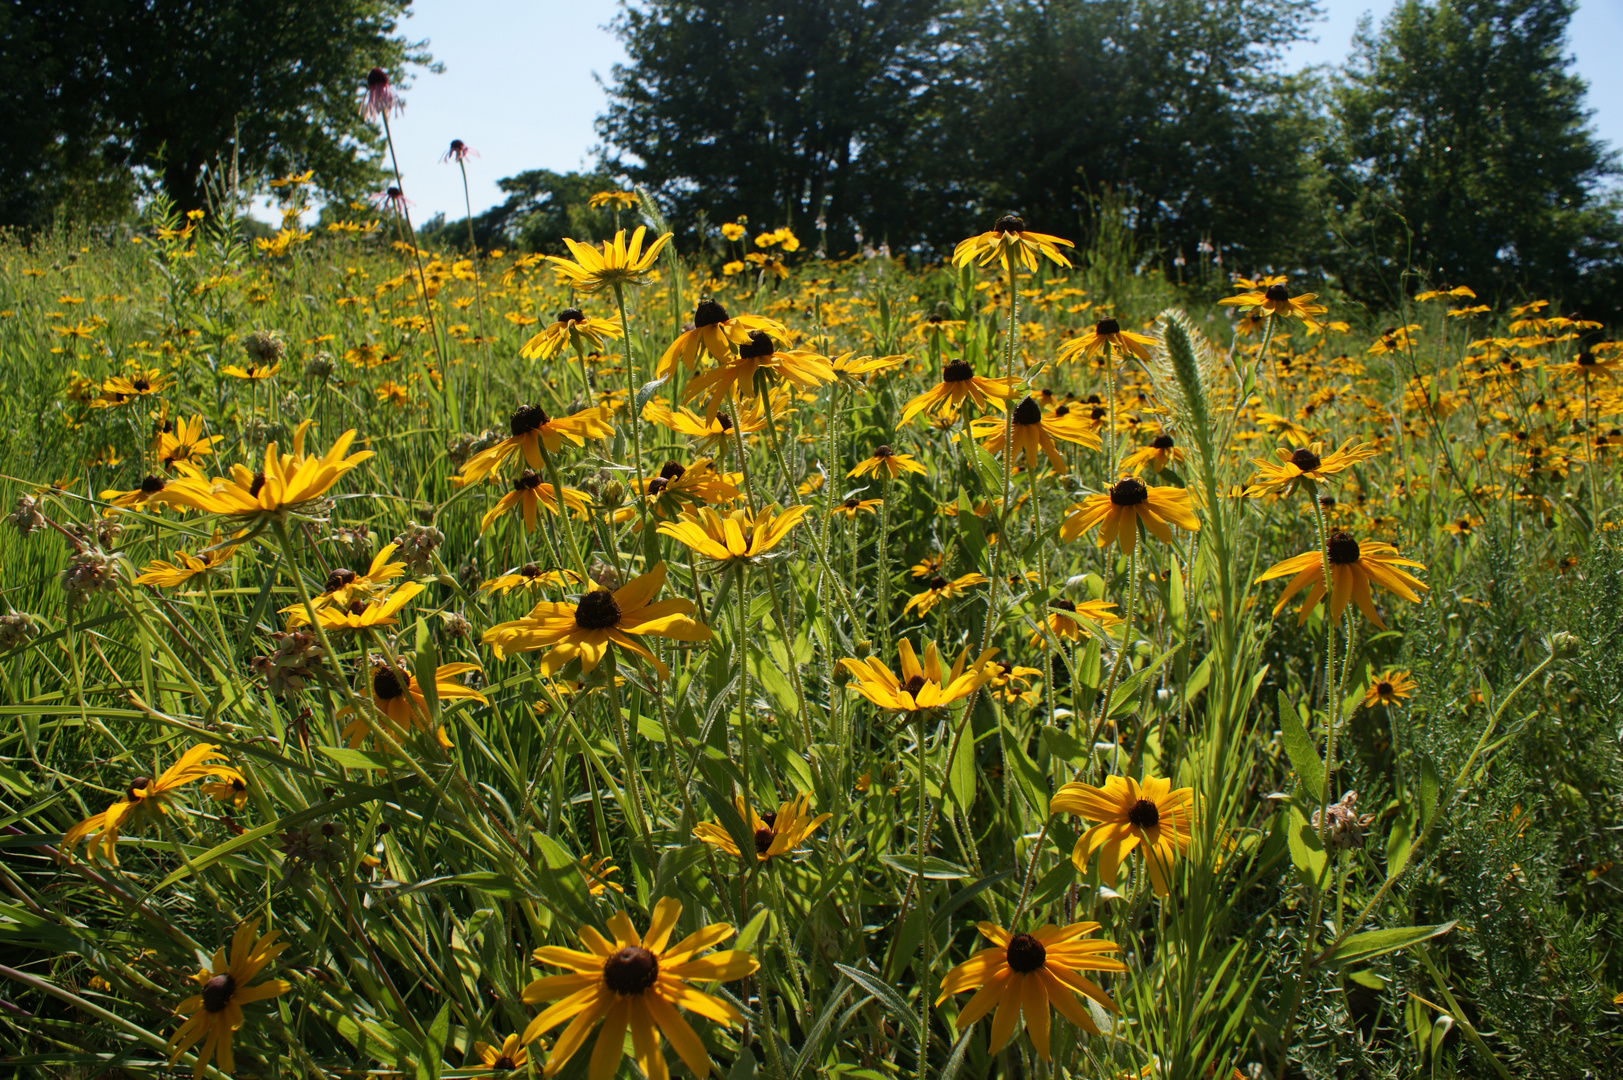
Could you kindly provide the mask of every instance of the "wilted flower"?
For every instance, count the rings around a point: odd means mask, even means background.
[[[36,500],[27,495],[20,495],[17,500],[15,508],[7,517],[7,521],[25,537],[45,527],[46,521],[37,508]]]
[[[280,331],[254,331],[242,340],[244,350],[252,360],[259,364],[269,366],[279,363],[286,354],[287,345]]]
[[[116,589],[119,577],[117,557],[95,548],[85,547],[76,552],[61,577],[62,588],[68,593],[70,602],[100,592]]]
[[[1376,819],[1374,814],[1358,815],[1356,806],[1358,795],[1356,791],[1348,791],[1336,802],[1327,807],[1327,823],[1324,828],[1324,846],[1331,850],[1350,850],[1360,848],[1364,845],[1364,830]],[[1316,810],[1312,818],[1312,825],[1316,832],[1321,825],[1321,812]]]
[[[273,695],[282,696],[302,690],[308,680],[315,676],[312,667],[322,650],[314,633],[299,631],[285,632],[272,633],[273,650],[268,654],[254,657],[249,662],[252,670],[266,681],[267,687]]]
[[[0,616],[0,651],[8,651],[26,642],[38,634],[38,628],[32,616],[19,612],[10,612]]]
[[[411,522],[392,542],[397,548],[397,554],[404,561],[409,572],[414,575],[424,573],[429,567],[433,553],[445,540],[444,534],[436,528]]]
[[[386,120],[388,112],[393,112],[397,115],[404,110],[404,101],[392,86],[387,72],[378,67],[373,67],[369,72],[366,79],[366,92],[361,111],[364,118],[370,120],[382,115]]]

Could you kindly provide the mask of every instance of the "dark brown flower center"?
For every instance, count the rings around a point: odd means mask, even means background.
[[[1361,553],[1358,542],[1346,531],[1337,531],[1330,536],[1327,544],[1329,559],[1333,565],[1352,565],[1359,561]]]
[[[753,329],[749,334],[749,340],[739,347],[739,356],[743,359],[756,359],[770,356],[776,350],[770,335],[763,331]]]
[[[1117,506],[1134,506],[1145,502],[1148,497],[1148,491],[1145,485],[1137,479],[1132,477],[1124,477],[1110,487],[1109,496],[1112,503]]]
[[[904,689],[911,695],[916,696],[928,682],[923,675],[914,675],[907,680]]]
[[[378,67],[373,67],[369,72],[367,76],[367,84],[369,88],[377,88],[386,86],[390,83],[387,73],[382,69]]]
[[[932,590],[939,590],[948,586],[949,582],[945,577],[938,575],[932,577],[929,582],[929,588]]]
[[[1141,798],[1130,807],[1127,814],[1128,821],[1134,826],[1141,829],[1146,829],[1156,826],[1159,822],[1159,810],[1155,803],[1147,799]]]
[[[148,475],[143,478],[140,485],[140,491],[145,494],[151,495],[163,490],[167,482],[163,478],[153,475]]]
[[[964,382],[971,380],[974,374],[972,365],[962,360],[955,360],[944,365],[942,376],[942,383]]]
[[[679,479],[684,475],[686,470],[684,466],[673,460],[665,463],[661,469],[660,476],[668,481]]]
[[[1074,602],[1065,598],[1055,598],[1049,601],[1049,607],[1056,609],[1072,612],[1076,611],[1076,606]]]
[[[452,139],[448,147],[452,153],[459,153],[464,149],[466,144],[461,139]]]
[[[1596,359],[1593,353],[1586,350],[1579,353],[1576,359],[1576,363],[1581,366],[1592,366],[1596,364]]]
[[[204,985],[201,995],[204,1008],[208,1013],[220,1013],[228,1007],[237,987],[234,977],[228,973],[213,976]]]
[[[516,1069],[517,1065],[512,1058],[505,1055],[501,1055],[490,1066],[492,1070],[499,1071],[512,1071]]]
[[[1019,974],[1028,974],[1036,971],[1043,967],[1046,960],[1046,950],[1042,943],[1032,936],[1024,933],[1012,936],[1006,951],[1006,959],[1010,968]]]
[[[1068,405],[1064,405],[1062,404],[1055,409],[1055,419],[1066,417],[1070,413],[1070,409]]]
[[[151,387],[150,383],[146,378],[138,377],[131,382],[133,389],[141,393],[147,392]]]
[[[1275,284],[1266,289],[1264,295],[1267,300],[1273,302],[1285,302],[1290,300],[1290,294],[1283,284]]]
[[[775,833],[772,827],[764,826],[754,831],[754,843],[757,854],[763,855],[767,853],[775,837]]]
[[[932,325],[936,325],[942,323],[945,317],[938,313],[933,313],[926,317],[926,322]]]
[[[620,605],[609,590],[597,590],[585,594],[578,603],[575,614],[575,621],[578,628],[585,630],[602,630],[618,626],[622,613]]]
[[[1039,424],[1042,418],[1040,404],[1033,398],[1028,396],[1014,409],[1013,420],[1014,424],[1027,426]]]
[[[853,496],[844,500],[844,506],[849,510],[854,510],[860,507],[860,501],[857,497]]]
[[[249,488],[249,492],[251,496],[257,497],[265,483],[265,474],[261,471],[255,473],[253,477]]]
[[[1175,443],[1173,437],[1168,434],[1159,434],[1152,441],[1152,447],[1157,450],[1168,450],[1174,447]]]
[[[707,299],[699,302],[696,306],[694,321],[695,329],[718,324],[728,320],[728,314],[720,303],[712,299]]]
[[[234,792],[241,792],[246,790],[245,781],[240,778],[233,778],[229,784]]]
[[[151,777],[143,775],[136,778],[132,781],[127,792],[128,797],[132,799],[139,799],[144,797],[143,793],[150,788],[153,782]]]
[[[525,404],[514,410],[510,417],[510,431],[513,436],[521,436],[539,429],[549,422],[549,417],[541,406]]]
[[[717,413],[717,421],[723,432],[731,431],[734,425],[732,418],[727,413]]]
[[[1382,697],[1392,696],[1394,688],[1392,683],[1383,680],[1377,683],[1376,690],[1378,695]]]
[[[1290,458],[1290,463],[1303,473],[1310,472],[1319,468],[1321,464],[1321,458],[1311,450],[1306,448],[1299,448],[1293,452]]]
[[[1120,334],[1121,328],[1118,320],[1114,318],[1105,318],[1098,321],[1095,328],[1095,334],[1100,337],[1105,337]]]
[[[532,490],[539,487],[541,483],[541,477],[532,470],[527,469],[513,480],[513,491],[521,491]]]
[[[649,480],[647,487],[649,496],[657,496],[663,492],[669,485],[670,481],[662,477],[654,477]]]
[[[881,444],[874,449],[872,456],[876,459],[883,460],[892,457],[894,452],[887,444]]]
[[[402,674],[388,667],[384,667],[375,672],[373,679],[373,687],[375,696],[381,700],[388,701],[401,697],[405,692],[406,682],[402,679]]]
[[[526,564],[519,568],[518,573],[525,578],[533,580],[541,575],[541,571],[538,565],[532,562]]]
[[[658,959],[651,951],[635,946],[625,946],[605,960],[603,970],[604,983],[612,991],[621,995],[640,995],[656,983],[659,970]]]
[[[354,582],[357,577],[356,572],[347,568],[337,568],[331,572],[324,585],[324,592],[331,593]]]
[[[1019,233],[1025,231],[1026,225],[1020,216],[1013,214],[1007,214],[996,220],[993,230],[999,233]]]

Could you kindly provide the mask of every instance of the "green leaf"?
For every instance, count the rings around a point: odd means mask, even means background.
[[[992,498],[1001,497],[1003,489],[1003,479],[1002,470],[993,456],[982,448],[979,443],[972,440],[968,442],[972,463],[987,495]]]
[[[1405,867],[1411,852],[1412,832],[1409,817],[1405,814],[1399,814],[1393,821],[1386,843],[1386,863],[1388,880],[1397,877]]]
[[[1328,858],[1310,821],[1296,804],[1291,804],[1286,829],[1292,861],[1307,888],[1316,889],[1323,874]]]
[[[1050,754],[1063,760],[1079,765],[1086,763],[1086,751],[1077,739],[1068,732],[1053,726],[1044,726],[1039,736]]]
[[[419,1080],[438,1080],[443,1067],[444,1050],[449,1034],[449,1018],[450,1002],[446,1000],[426,1031],[426,1041],[424,1058],[418,1063],[417,1074]]]
[[[959,880],[973,876],[968,869],[936,857],[926,857],[923,861],[922,874],[917,860],[914,856],[885,854],[878,857],[881,862],[909,876],[919,876],[931,880]]]
[[[1184,582],[1181,568],[1174,562],[1170,572],[1168,612],[1175,626],[1182,630],[1184,625],[1187,610],[1186,605]]]
[[[1332,949],[1321,955],[1318,962],[1339,966],[1367,960],[1374,957],[1398,951],[1447,934],[1458,924],[1456,919],[1446,923],[1424,926],[1404,927],[1362,932],[1345,938]]]
[[[967,813],[973,805],[977,792],[975,770],[977,758],[973,733],[966,728],[956,750],[956,754],[949,765],[947,780],[948,789],[956,805]],[[968,726],[972,722],[967,716],[962,722]]]
[[[909,1007],[893,988],[876,975],[837,963],[834,968],[859,988],[881,1004],[892,1020],[906,1026],[917,1044],[923,1042],[923,1030],[917,1011]]]
[[[711,785],[700,783],[696,785],[709,803],[719,822],[732,838],[740,853],[745,853],[753,856],[755,849],[754,833],[737,810],[732,800],[724,796]]]
[[[1206,688],[1210,681],[1212,654],[1207,654],[1184,681],[1182,688],[1182,698],[1185,705],[1190,704],[1199,693]]]
[[[343,747],[334,747],[318,746],[316,750],[344,768],[393,770],[400,764],[392,755]]]
[[[1430,824],[1433,812],[1437,804],[1440,781],[1434,765],[1430,758],[1422,756],[1420,760],[1420,825]]]
[[[1307,732],[1295,707],[1281,689],[1278,700],[1282,739],[1287,756],[1301,781],[1303,791],[1312,804],[1319,805],[1323,800],[1323,765],[1311,738]]]

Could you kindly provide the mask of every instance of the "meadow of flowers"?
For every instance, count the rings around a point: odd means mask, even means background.
[[[0,1051],[33,1075],[472,1076],[918,1077],[1600,1076],[1619,1064],[1620,633],[1620,348],[1540,299],[1497,310],[1459,284],[1413,283],[1400,310],[1376,314],[1273,275],[1230,281],[1208,262],[1209,293],[1130,272],[1010,214],[936,265],[808,253],[792,229],[731,222],[685,252],[636,193],[604,193],[601,232],[556,255],[418,250],[390,198],[308,227],[298,175],[279,182],[288,212],[275,237],[246,244],[228,209],[182,216],[157,202],[140,228],[0,246],[1,465],[9,514],[0,543]]]

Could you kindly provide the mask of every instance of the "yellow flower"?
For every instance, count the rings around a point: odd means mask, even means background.
[[[1036,399],[1029,396],[1014,408],[1011,425],[996,417],[979,418],[970,425],[975,438],[982,439],[982,448],[991,454],[1000,455],[1012,444],[1014,451],[1014,463],[1024,462],[1027,468],[1039,468],[1039,454],[1045,455],[1055,472],[1066,473],[1069,468],[1054,442],[1055,438],[1096,449],[1100,447],[1100,439],[1079,416],[1068,414],[1064,416],[1045,418]]]
[[[612,206],[617,209],[633,209],[639,204],[639,198],[636,193],[627,191],[606,191],[595,192],[589,198],[588,203],[589,209],[596,209],[606,206]]]
[[[1062,345],[1055,356],[1059,362],[1071,362],[1083,356],[1090,357],[1103,351],[1108,344],[1122,351],[1146,360],[1150,358],[1150,349],[1155,343],[1155,339],[1135,332],[1123,330],[1118,319],[1110,316],[1099,320],[1086,332]]]
[[[643,409],[642,418],[698,441],[694,449],[705,454],[722,453],[734,440],[733,430],[736,424],[741,435],[748,437],[766,428],[765,413],[758,399],[739,411],[737,418],[726,412],[719,412],[711,417],[702,417],[685,408],[670,409],[660,402],[650,399]],[[775,388],[770,395],[774,418],[781,419],[790,412],[788,392]]]
[[[991,678],[990,660],[997,650],[989,649],[981,653],[973,665],[966,665],[967,649],[960,653],[950,673],[943,673],[937,645],[933,642],[927,645],[922,666],[911,642],[904,638],[898,644],[902,675],[900,679],[875,656],[865,660],[841,659],[841,664],[854,679],[851,689],[881,708],[908,712],[941,707],[970,694]]]
[[[358,599],[343,607],[328,605],[317,611],[317,621],[322,628],[329,630],[354,630],[396,626],[398,612],[413,598],[423,590],[423,586],[414,582],[408,582],[386,594],[370,601]]]
[[[273,377],[280,371],[281,363],[265,366],[251,362],[245,367],[234,365],[227,365],[220,369],[223,374],[247,381],[262,381]]]
[[[812,818],[807,793],[800,793],[795,799],[781,803],[777,813],[767,812],[757,815],[752,809],[747,812],[741,796],[735,796],[734,805],[740,816],[748,821],[754,840],[754,850],[758,862],[766,862],[773,858],[788,855],[809,837],[818,827],[833,816],[827,813]],[[693,837],[737,857],[740,853],[730,833],[720,823],[702,822],[693,828]]]
[[[647,284],[651,280],[648,273],[660,253],[673,237],[670,233],[661,234],[644,252],[643,245],[646,227],[638,226],[628,244],[624,230],[619,230],[612,241],[604,242],[601,249],[566,238],[564,242],[574,259],[548,255],[561,281],[582,292],[591,293],[618,286]]]
[[[1327,309],[1323,306],[1310,304],[1316,294],[1303,294],[1292,297],[1282,276],[1253,282],[1239,278],[1235,285],[1246,290],[1238,295],[1220,300],[1220,304],[1247,307],[1254,318],[1260,313],[1280,317],[1295,317],[1310,323],[1314,322],[1313,316],[1325,313]]]
[[[202,415],[195,415],[189,420],[181,420],[172,424],[165,423],[155,434],[152,448],[155,456],[167,469],[176,462],[194,462],[199,457],[214,454],[213,445],[222,440],[224,436],[204,436]]]
[[[143,508],[149,503],[161,505],[167,500],[162,496],[169,484],[165,478],[149,474],[143,478],[138,487],[129,490],[107,489],[100,492],[100,498],[108,502],[109,506],[103,512],[103,516],[112,517],[122,510],[133,510]]]
[[[659,524],[658,532],[676,539],[696,553],[718,562],[744,561],[754,559],[777,546],[802,519],[810,507],[801,504],[777,514],[775,506],[763,508],[757,515],[745,507],[721,515],[709,506],[683,510],[679,522]]]
[[[1091,636],[1086,623],[1107,631],[1126,622],[1112,611],[1116,604],[1100,600],[1088,600],[1079,605],[1069,599],[1061,597],[1049,600],[1050,612],[1033,634],[1029,642],[1031,648],[1055,648],[1059,638],[1075,641]]]
[[[1183,463],[1186,459],[1183,449],[1176,446],[1174,437],[1169,433],[1163,431],[1154,437],[1149,445],[1138,448],[1121,461],[1120,469],[1136,476],[1140,474],[1146,466],[1156,473],[1160,472],[1173,462]]]
[[[545,1074],[552,1077],[582,1048],[593,1025],[603,1021],[591,1058],[587,1080],[612,1080],[624,1052],[625,1036],[629,1027],[637,1063],[648,1080],[668,1080],[668,1068],[660,1048],[660,1034],[669,1039],[678,1056],[700,1080],[710,1076],[711,1062],[701,1040],[673,1006],[678,1005],[707,1018],[736,1027],[743,1018],[729,1003],[689,986],[690,981],[735,981],[754,973],[760,966],[748,953],[736,950],[696,956],[733,933],[731,925],[712,923],[673,945],[668,944],[683,907],[677,899],[662,898],[655,907],[646,933],[639,936],[623,911],[608,921],[612,942],[590,926],[582,926],[578,934],[583,951],[546,945],[534,951],[534,959],[572,972],[538,979],[526,986],[521,996],[527,1004],[556,1001],[528,1024],[520,1040],[527,1044],[552,1027],[569,1019],[545,1065]]]
[[[744,237],[747,231],[743,224],[735,223],[725,223],[720,226],[721,232],[727,240],[736,242]]]
[[[623,894],[624,890],[622,886],[609,879],[610,875],[618,872],[620,867],[612,864],[611,859],[606,857],[592,861],[589,856],[582,856],[579,860],[580,869],[588,884],[588,892],[594,896],[604,896],[610,889]]]
[[[1372,707],[1377,704],[1392,705],[1397,704],[1411,696],[1417,685],[1408,671],[1398,670],[1390,670],[1383,673],[1371,682],[1363,699],[1363,704],[1367,707]]]
[[[1401,328],[1388,328],[1366,352],[1372,355],[1378,355],[1407,350],[1413,345],[1414,337],[1421,328],[1418,324],[1411,324]]]
[[[567,569],[553,569],[544,571],[533,561],[500,576],[482,582],[477,589],[482,592],[499,592],[505,595],[515,588],[521,588],[527,591],[546,586],[559,587],[569,584],[578,584],[582,579],[577,572]]]
[[[346,454],[357,432],[352,429],[339,437],[327,454],[319,458],[303,454],[303,443],[310,421],[303,422],[294,433],[293,454],[280,454],[276,442],[267,446],[262,470],[255,472],[240,464],[231,467],[231,477],[207,480],[193,468],[176,463],[184,475],[164,488],[162,502],[208,513],[247,519],[298,513],[325,495],[340,477],[374,455],[369,451]]]
[[[1137,525],[1141,523],[1150,534],[1165,543],[1174,541],[1168,524],[1195,531],[1201,527],[1190,505],[1190,497],[1187,489],[1147,486],[1132,476],[1122,478],[1110,487],[1108,493],[1088,496],[1082,503],[1071,506],[1059,533],[1063,540],[1070,541],[1097,525],[1104,524],[1097,544],[1102,547],[1116,541],[1124,553],[1131,553],[1136,545]]]
[[[1276,448],[1277,463],[1255,458],[1250,460],[1259,470],[1243,493],[1248,496],[1292,494],[1304,481],[1324,482],[1358,463],[1373,457],[1378,452],[1374,446],[1349,440],[1338,450],[1325,455],[1323,442],[1315,442],[1308,446],[1292,450],[1282,447]]]
[[[825,357],[810,351],[783,351],[778,349],[771,335],[761,330],[750,330],[749,339],[717,367],[693,379],[686,388],[682,401],[692,401],[708,393],[706,416],[714,419],[722,401],[734,397],[745,400],[756,399],[756,373],[765,371],[801,389],[812,389],[833,381],[837,377]]]
[[[596,590],[585,593],[576,604],[542,601],[523,618],[498,624],[483,634],[482,643],[492,646],[498,657],[511,653],[546,650],[539,664],[542,675],[551,676],[574,659],[580,659],[583,673],[590,673],[602,661],[611,643],[649,660],[663,678],[669,676],[668,668],[646,648],[635,641],[632,636],[651,635],[689,642],[710,640],[711,629],[686,617],[694,609],[691,601],[679,598],[650,602],[666,581],[667,567],[663,562],[615,591]]]
[[[94,407],[109,407],[119,405],[133,399],[160,393],[168,389],[175,382],[174,377],[162,374],[157,368],[149,369],[138,369],[133,375],[108,377],[102,384],[102,396],[89,403]]]
[[[861,500],[854,495],[833,506],[829,512],[853,520],[862,513],[873,515],[884,500],[876,499]]]
[[[211,968],[202,968],[193,978],[201,991],[177,1005],[176,1014],[190,1016],[168,1040],[171,1064],[202,1039],[193,1073],[200,1078],[212,1057],[224,1073],[234,1073],[233,1035],[246,1024],[242,1005],[278,996],[292,989],[291,982],[272,978],[251,986],[252,980],[289,945],[278,941],[276,931],[257,937],[258,918],[239,925],[233,936],[229,956],[223,946],[214,953]]]
[[[692,328],[681,333],[662,355],[656,369],[656,377],[664,377],[673,373],[679,363],[690,371],[695,367],[701,348],[720,364],[728,363],[732,356],[732,346],[750,344],[750,331],[760,331],[781,339],[787,338],[787,330],[778,322],[761,316],[743,315],[730,318],[722,305],[714,299],[704,299],[697,304]]]
[[[1013,1035],[1023,1014],[1034,1047],[1044,1061],[1050,1060],[1050,1003],[1067,1019],[1090,1034],[1100,1035],[1098,1027],[1074,994],[1081,993],[1112,1013],[1120,1009],[1105,991],[1079,971],[1127,972],[1126,964],[1105,954],[1119,951],[1119,944],[1102,940],[1083,940],[1100,929],[1098,922],[1077,922],[1062,928],[1049,923],[1030,933],[1012,934],[990,922],[977,922],[978,931],[994,945],[953,968],[943,980],[937,1006],[952,995],[973,989],[977,991],[957,1017],[955,1028],[962,1031],[996,1009],[989,1044],[991,1054],[1003,1049]]]
[[[530,338],[520,350],[520,357],[527,359],[548,360],[567,345],[584,351],[601,351],[609,340],[623,337],[618,318],[602,319],[586,316],[581,309],[571,307],[558,312],[554,322]]]
[[[889,445],[882,444],[875,448],[871,456],[858,463],[854,468],[847,473],[848,478],[871,475],[895,479],[904,473],[926,474],[926,469],[910,455],[895,453]]]
[[[673,460],[662,465],[659,475],[648,479],[644,498],[652,507],[656,515],[663,518],[677,515],[688,508],[704,503],[724,503],[740,497],[740,491],[736,485],[742,481],[743,473],[722,473],[717,471],[711,459],[699,458],[685,466]],[[629,520],[637,515],[635,508],[629,505],[617,511],[614,519],[618,522]]]
[[[1073,864],[1083,872],[1094,851],[1099,851],[1101,881],[1115,888],[1119,864],[1137,847],[1143,855],[1156,895],[1168,895],[1167,880],[1176,855],[1187,855],[1194,816],[1193,788],[1172,789],[1170,780],[1146,775],[1141,783],[1128,777],[1109,776],[1103,789],[1077,782],[1063,784],[1050,801],[1050,813],[1073,813],[1096,823],[1077,842],[1072,855]]]
[[[150,561],[135,580],[136,584],[164,587],[174,587],[182,584],[197,576],[219,568],[231,560],[239,545],[234,537],[232,542],[225,542],[220,532],[216,531],[207,547],[194,556],[184,551],[176,551],[174,563],[158,560]]]
[[[1419,602],[1416,590],[1425,591],[1428,587],[1399,567],[1425,568],[1421,563],[1398,557],[1396,548],[1387,543],[1356,540],[1344,530],[1330,534],[1328,548],[1332,588],[1331,619],[1339,620],[1349,600],[1353,600],[1368,619],[1383,630],[1385,626],[1374,609],[1371,588],[1372,582],[1411,602]],[[1291,576],[1290,580],[1273,611],[1276,616],[1294,595],[1304,588],[1312,586],[1298,617],[1299,626],[1324,597],[1323,553],[1316,548],[1275,565],[1258,577],[1257,582]]]
[[[509,419],[510,436],[469,458],[458,475],[453,478],[453,483],[464,485],[486,479],[504,462],[515,453],[521,453],[529,469],[538,470],[544,469],[543,446],[548,454],[560,453],[565,440],[582,447],[587,439],[609,439],[614,433],[607,409],[591,407],[561,418],[551,418],[542,407],[528,404],[515,409]]]
[[[904,614],[915,609],[918,617],[923,618],[936,606],[946,600],[955,599],[973,586],[986,583],[989,579],[978,573],[972,572],[950,580],[938,575],[931,578],[925,591],[914,595],[909,599],[904,607]]]
[[[371,677],[373,706],[399,730],[415,728],[426,733],[429,729],[430,713],[426,697],[410,671],[381,664],[374,667]],[[438,666],[434,676],[434,691],[439,700],[471,700],[488,705],[488,700],[481,694],[457,681],[460,676],[481,670],[477,664],[461,662]],[[365,718],[357,716],[343,729],[342,735],[352,749],[361,746],[370,730]],[[442,748],[452,745],[442,728],[436,728],[434,732]]]
[[[347,608],[359,601],[369,600],[381,593],[388,583],[406,574],[406,563],[390,561],[399,545],[391,543],[380,550],[364,573],[358,574],[345,567],[337,567],[330,572],[322,591],[311,599],[311,606],[318,611],[331,606]],[[299,626],[308,622],[303,603],[299,602],[284,608],[279,612],[289,616],[289,626]]]
[[[534,531],[537,521],[537,507],[542,506],[555,515],[560,513],[557,493],[551,484],[543,483],[537,473],[527,469],[512,481],[512,490],[501,498],[481,519],[480,532],[485,532],[498,519],[516,506],[520,507],[524,526],[527,531]],[[590,498],[585,492],[565,487],[563,491],[563,503],[578,517],[584,516],[592,503]]]
[[[494,1072],[510,1072],[524,1069],[529,1064],[529,1054],[521,1044],[519,1034],[513,1033],[506,1036],[499,1048],[482,1041],[475,1041],[474,1049],[485,1069]]]
[[[1030,271],[1035,272],[1039,254],[1058,265],[1070,267],[1072,263],[1057,249],[1074,246],[1068,240],[1027,230],[1024,221],[1017,215],[1009,214],[999,218],[991,231],[958,242],[951,259],[956,267],[978,261],[982,267],[996,261],[1007,271],[1010,267],[1011,256],[1019,260]]]
[[[98,849],[105,858],[116,865],[116,846],[121,830],[141,825],[159,815],[166,814],[175,792],[181,787],[208,776],[216,776],[229,780],[243,778],[237,770],[216,760],[225,758],[214,744],[198,744],[185,752],[176,762],[154,779],[147,775],[139,776],[131,782],[124,796],[102,811],[79,822],[64,835],[60,851],[68,858],[78,844],[88,839],[93,852]]]
[[[955,360],[944,364],[941,382],[931,389],[913,398],[905,407],[897,427],[904,425],[920,413],[927,411],[934,414],[955,413],[965,400],[970,400],[984,410],[989,404],[1000,411],[1004,410],[1004,400],[1012,396],[1014,380],[1006,377],[995,378],[976,376],[971,364],[961,360]]]

